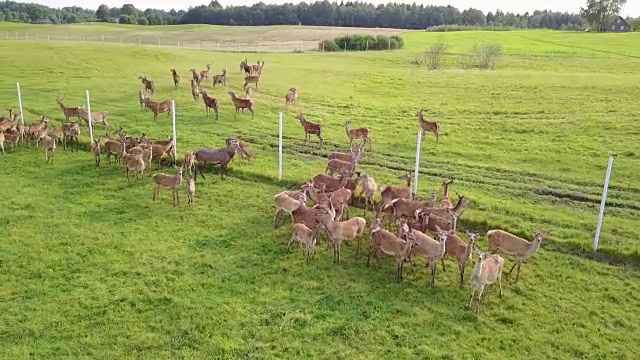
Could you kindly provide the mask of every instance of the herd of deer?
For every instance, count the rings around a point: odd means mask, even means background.
[[[341,244],[345,241],[356,242],[356,258],[359,253],[367,222],[364,217],[348,217],[348,207],[365,195],[364,212],[371,206],[374,215],[369,227],[370,242],[367,265],[373,256],[380,265],[380,255],[387,254],[396,260],[396,280],[401,281],[403,277],[403,265],[414,257],[423,257],[430,269],[430,283],[435,285],[436,265],[440,261],[445,272],[445,258],[452,258],[459,266],[459,287],[463,288],[465,271],[474,251],[478,258],[471,275],[471,305],[477,290],[479,290],[477,311],[480,312],[480,301],[487,286],[497,282],[503,296],[501,277],[504,261],[499,253],[513,257],[516,261],[507,276],[517,267],[516,284],[519,280],[521,264],[537,251],[543,239],[549,232],[534,231],[534,238],[531,242],[501,230],[491,230],[486,233],[490,250],[484,253],[477,245],[482,234],[475,232],[466,232],[468,242],[463,241],[457,232],[457,222],[469,200],[459,194],[455,205],[450,196],[450,188],[454,181],[444,181],[441,186],[443,196],[438,201],[438,191],[432,190],[428,201],[421,201],[411,190],[411,172],[399,177],[407,183],[403,186],[388,185],[379,187],[373,177],[365,172],[356,171],[358,163],[363,153],[367,138],[362,136],[362,141],[349,152],[333,152],[329,154],[327,168],[302,185],[299,191],[285,190],[274,196],[275,205],[274,226],[279,227],[284,213],[290,214],[292,221],[292,233],[288,247],[294,242],[300,243],[308,264],[311,252],[315,257],[317,240],[321,234],[326,238],[326,249],[332,240],[334,262],[341,263]],[[302,114],[297,117],[302,123],[306,133],[315,133],[311,129]],[[380,200],[376,205],[375,198],[379,193]],[[308,200],[313,201],[313,206],[306,205]],[[322,145],[322,138],[320,130],[318,134]],[[356,138],[349,136],[350,143]],[[417,115],[421,120],[422,110]]]
[[[277,227],[283,213],[289,213],[293,222],[289,245],[295,241],[301,244],[308,263],[311,252],[316,253],[315,245],[318,237],[324,234],[327,249],[332,240],[334,262],[341,263],[341,244],[345,241],[356,241],[356,258],[359,254],[367,223],[364,217],[349,217],[349,206],[364,196],[364,212],[370,209],[375,213],[370,225],[370,243],[367,262],[373,257],[380,265],[380,256],[385,253],[396,259],[396,281],[403,279],[403,265],[414,257],[425,258],[430,269],[431,284],[435,285],[436,265],[440,261],[445,272],[445,257],[452,258],[459,266],[459,287],[463,287],[465,270],[475,250],[478,258],[471,275],[471,303],[479,289],[477,312],[486,286],[497,282],[502,296],[501,276],[505,260],[497,253],[513,256],[516,261],[507,276],[517,267],[516,283],[519,281],[521,264],[537,251],[543,239],[549,232],[534,231],[534,240],[528,241],[502,230],[491,230],[487,232],[489,251],[485,252],[478,248],[479,233],[467,232],[468,242],[464,242],[456,232],[457,222],[469,200],[459,194],[455,205],[449,195],[453,180],[442,182],[442,197],[438,202],[438,191],[432,190],[429,201],[422,201],[411,191],[411,173],[399,177],[407,183],[403,186],[386,185],[379,188],[373,176],[356,170],[367,143],[372,147],[371,129],[365,127],[351,128],[352,120],[347,120],[344,125],[351,152],[330,152],[326,170],[304,183],[298,191],[284,191],[275,195],[274,226]],[[112,154],[117,164],[123,164],[128,182],[131,171],[139,179],[154,161],[162,168],[162,159],[166,154],[177,171],[175,175],[156,173],[152,177],[154,183],[153,200],[159,198],[161,189],[172,190],[173,206],[179,205],[178,191],[182,185],[184,172],[189,172],[189,177],[185,184],[189,204],[193,203],[195,196],[195,183],[198,172],[204,180],[204,170],[207,165],[220,165],[222,179],[228,172],[228,165],[237,153],[251,164],[254,157],[249,150],[247,143],[235,137],[226,138],[226,146],[219,148],[204,148],[186,153],[180,167],[176,164],[173,138],[155,141],[148,140],[144,132],[140,138],[129,137],[122,128],[115,132],[117,139],[105,134],[103,145],[100,138],[95,139],[91,147],[96,166],[100,166],[100,158],[103,153],[110,164]],[[47,162],[52,162],[57,142],[78,149],[80,130],[79,121],[68,121],[73,117],[89,122],[89,113],[82,107],[66,107],[63,103],[64,97],[56,100],[66,120],[57,130],[45,116],[35,123],[22,125],[18,120],[21,114],[9,109],[9,117],[0,116],[0,149],[5,153],[5,143],[11,144],[12,148],[22,142],[42,144]],[[192,68],[191,90],[195,101],[202,95],[207,114],[213,109],[218,120],[219,100],[209,96],[200,85],[211,78],[214,87],[218,84],[225,86],[228,80],[226,68],[220,74],[209,77],[211,64],[207,64],[206,70],[198,72]],[[256,90],[264,68],[264,61],[250,66],[245,58],[240,64],[240,70],[245,72],[244,95],[237,97],[232,90],[228,92],[238,112],[247,108],[254,115],[250,84],[255,84]],[[170,101],[154,102],[149,97],[156,92],[155,82],[140,75],[144,89],[139,92],[141,108],[152,110],[156,121],[159,113],[171,113]],[[310,135],[316,135],[322,148],[324,125],[309,122],[303,112],[296,117],[305,131],[305,142],[310,142]],[[437,122],[425,120],[424,109],[416,113],[424,139],[427,132],[433,132],[439,142],[440,126]],[[91,112],[91,121],[109,130],[108,111]],[[290,88],[285,97],[285,106],[296,104],[298,93],[296,88]],[[179,87],[180,77],[175,68],[171,70],[175,89]],[[308,198],[315,204],[311,207],[307,206]],[[376,194],[381,198],[376,205]],[[354,140],[361,144],[354,146]]]

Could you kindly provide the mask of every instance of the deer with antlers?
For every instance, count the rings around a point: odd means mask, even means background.
[[[180,77],[175,68],[173,68],[169,71],[171,71],[174,84],[175,89],[177,90],[179,85],[180,79]]]
[[[352,122],[353,121],[349,120],[345,122],[345,130],[348,137],[350,141],[350,147],[353,148],[353,143],[354,139],[363,139],[363,143],[366,144],[368,141],[370,150],[372,145],[371,142],[370,131],[368,128],[364,127],[353,129],[349,128]]]
[[[146,78],[146,76],[139,76],[138,80],[139,79],[143,85],[145,91],[148,90],[153,94],[155,90],[155,82]]]
[[[424,110],[426,109],[422,109],[414,115],[418,118],[422,131],[422,139],[424,140],[427,132],[433,132],[436,137],[436,144],[440,143],[439,142],[440,125],[434,121],[428,121],[424,119]]]

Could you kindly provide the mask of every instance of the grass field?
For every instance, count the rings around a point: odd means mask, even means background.
[[[238,135],[250,142],[257,159],[252,166],[235,161],[227,180],[212,172],[199,184],[195,207],[185,206],[173,209],[166,191],[161,202],[153,202],[150,179],[127,186],[123,170],[115,166],[95,169],[90,153],[57,149],[54,165],[45,165],[42,149],[23,147],[0,158],[0,181],[6,190],[0,220],[5,234],[0,246],[0,357],[13,359],[65,357],[114,358],[396,358],[400,357],[497,359],[512,358],[636,358],[640,335],[638,307],[638,215],[640,207],[637,143],[639,59],[621,54],[618,40],[632,44],[637,35],[530,32],[415,34],[405,35],[406,51],[361,54],[260,54],[267,63],[259,91],[255,91],[256,117],[235,117],[226,89],[207,89],[221,99],[221,120],[205,119],[203,105],[190,100],[187,69],[213,61],[213,70],[229,69],[232,90],[240,91],[242,82],[237,63],[246,55],[131,46],[0,41],[5,66],[0,69],[0,106],[17,108],[15,82],[20,80],[27,123],[43,115],[62,120],[54,99],[66,92],[68,105],[84,104],[84,89],[91,89],[92,110],[110,110],[113,125],[157,139],[171,134],[171,120],[162,114],[156,124],[150,113],[140,111],[136,96],[141,72],[158,82],[156,99],[176,99],[178,110],[178,151],[223,146],[225,136]],[[328,151],[349,146],[342,124],[348,119],[373,130],[373,151],[366,154],[362,166],[381,184],[399,184],[397,177],[414,165],[417,120],[412,116],[423,107],[442,124],[443,135],[437,147],[431,133],[423,144],[419,191],[423,198],[445,178],[456,177],[454,190],[473,200],[460,221],[462,227],[476,229],[502,228],[529,237],[530,226],[554,231],[551,237],[523,268],[519,284],[506,283],[504,299],[491,287],[480,317],[467,308],[469,289],[458,290],[453,262],[437,276],[435,289],[428,286],[426,269],[407,270],[404,283],[395,284],[393,260],[368,268],[363,257],[355,259],[352,243],[343,247],[344,264],[335,267],[321,245],[315,259],[307,266],[298,249],[288,251],[289,228],[272,229],[273,195],[285,188],[294,188],[324,168]],[[471,48],[476,41],[500,41],[507,54],[494,72],[457,70],[455,58],[448,59],[445,70],[432,73],[411,64],[414,54],[440,39],[457,44],[451,50]],[[590,255],[607,158],[611,151],[621,155],[615,160],[599,255]],[[300,90],[299,105],[284,113],[284,182],[277,181],[277,113],[284,110],[284,92],[293,85]],[[303,145],[303,131],[294,117],[299,111],[326,125],[325,149]],[[176,66],[183,78],[181,90],[173,92],[169,69]],[[639,53],[638,45],[631,45],[624,54]]]

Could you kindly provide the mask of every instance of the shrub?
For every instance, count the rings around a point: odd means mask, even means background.
[[[445,52],[448,46],[447,44],[442,42],[438,42],[430,47],[426,54],[427,68],[430,70],[436,70],[441,68],[442,61]]]
[[[476,66],[481,69],[488,69],[492,70],[496,68],[495,67],[496,61],[502,50],[501,44],[489,43],[483,43],[475,45],[473,52],[476,59]]]
[[[430,27],[424,30],[430,32],[438,32],[461,31],[479,31],[477,30],[486,31],[504,31],[523,30],[516,27],[494,26],[485,26],[463,25],[439,25],[437,26]]]
[[[393,49],[399,49],[403,47],[404,43],[402,38],[398,36],[387,37],[379,34],[375,39],[372,35],[356,34],[339,36],[333,40],[325,40],[319,43],[319,49],[322,49],[324,44],[324,51],[355,51],[378,50],[385,50],[389,49],[389,45]]]

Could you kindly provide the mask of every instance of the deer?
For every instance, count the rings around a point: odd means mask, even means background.
[[[190,176],[195,166],[195,154],[193,151],[189,151],[184,155],[183,165],[186,171],[187,169],[189,173]]]
[[[108,115],[109,115],[108,111],[101,111],[99,112],[91,112],[91,119],[92,125],[99,124],[104,125],[106,131],[110,126],[108,120]],[[78,108],[78,117],[82,119],[89,125],[89,113],[82,107]]]
[[[292,197],[286,192],[280,192],[274,196],[274,199],[276,206],[274,217],[274,228],[278,227],[278,219],[281,213],[285,212],[291,215],[293,221],[292,212],[305,205],[306,201],[306,197],[305,193],[301,193],[301,195],[297,198]]]
[[[154,116],[154,121],[157,121],[158,115],[158,114],[162,112],[166,112],[167,113],[167,117],[170,115],[172,106],[171,105],[171,101],[167,100],[160,102],[155,102],[151,100],[148,98],[146,98],[144,103],[146,108],[150,109],[153,112]]]
[[[422,132],[422,140],[424,140],[427,132],[433,132],[436,137],[436,144],[440,143],[439,142],[440,125],[434,121],[428,121],[424,119],[424,109],[422,109],[414,115],[418,118]]]
[[[160,197],[160,191],[162,188],[172,190],[173,199],[173,206],[176,207],[176,202],[179,207],[179,198],[178,191],[181,185],[182,181],[183,167],[173,166],[177,171],[177,175],[170,175],[163,173],[157,173],[153,175],[154,186],[153,201],[155,201],[156,197],[156,192],[159,199]]]
[[[435,279],[437,263],[441,260],[445,253],[447,235],[445,231],[438,232],[437,240],[429,236],[418,230],[407,228],[405,219],[399,219],[397,225],[398,237],[403,238],[405,229],[412,232],[416,240],[415,244],[412,248],[407,260],[411,263],[411,256],[418,256],[427,259],[431,274],[431,286],[435,286]]]
[[[206,65],[206,69],[201,71],[200,72],[200,77],[201,81],[203,80],[207,80],[209,79],[209,75],[211,68],[211,63],[207,63]]]
[[[299,242],[301,246],[304,246],[303,253],[305,256],[307,264],[309,263],[309,256],[312,249],[314,258],[316,254],[316,250],[315,246],[317,239],[318,231],[317,229],[313,230],[310,229],[305,225],[301,223],[297,223],[292,225],[292,235],[288,244],[287,249],[288,249],[293,241]]]
[[[445,257],[451,257],[455,259],[458,265],[460,274],[460,287],[462,290],[464,279],[464,274],[467,263],[471,260],[472,253],[472,249],[480,234],[467,232],[470,241],[466,244],[461,240],[453,230],[450,230],[446,232],[447,237],[446,241],[445,256],[441,260],[443,271],[446,271],[444,263]],[[437,228],[437,232],[439,233],[443,230]]]
[[[426,206],[432,208],[436,206],[437,194],[438,193],[437,190],[433,190],[433,188],[430,193],[430,198]]]
[[[473,269],[471,280],[471,298],[468,306],[471,307],[476,290],[479,289],[478,299],[477,313],[480,313],[481,299],[483,293],[486,286],[498,282],[501,299],[503,296],[503,291],[501,279],[503,266],[504,266],[504,259],[496,254],[490,255],[481,251],[478,247],[474,245],[474,249],[477,255],[477,261]]]
[[[257,73],[257,75],[250,75],[245,77],[245,81],[243,87],[244,90],[249,84],[255,84],[256,89],[259,89],[258,84],[261,78],[261,69],[259,69]]]
[[[126,150],[124,142],[113,140],[108,138],[108,135],[104,135],[106,139],[104,144],[105,148],[105,152],[109,166],[111,165],[110,160],[111,155],[115,155],[114,156],[116,160],[116,164],[120,162],[120,158]]]
[[[93,143],[91,147],[91,151],[94,156],[95,160],[95,166],[98,167],[100,166],[100,161],[101,149],[100,144],[101,138],[98,137],[97,139],[93,139]]]
[[[170,71],[172,75],[174,86],[177,91],[179,85],[180,79],[180,77],[175,68],[172,68]]]
[[[218,116],[219,100],[208,96],[207,92],[203,89],[202,88],[201,92],[205,107],[207,117],[209,116],[211,108],[215,112],[216,118],[216,120],[218,120]]]
[[[198,85],[196,81],[193,78],[190,83],[191,83],[191,91],[194,101],[198,100],[200,96],[201,90]]]
[[[322,125],[310,122],[307,121],[305,116],[302,112],[294,118],[299,121],[304,130],[305,134],[305,143],[310,142],[310,135],[313,134],[317,136],[319,140],[319,144],[321,149],[323,146],[323,139],[322,135],[324,127],[324,125]]]
[[[75,141],[76,150],[78,150],[79,146],[80,127],[79,127],[77,122],[73,122],[69,123],[63,124],[62,128],[64,133],[65,141],[63,141],[64,148],[66,149],[68,143],[72,151],[74,150],[73,145]]]
[[[315,204],[326,205],[332,204],[333,208],[339,210],[336,219],[340,220],[344,211],[348,212],[348,205],[352,192],[349,190],[343,187],[330,194],[322,193],[318,193],[314,187],[312,182],[310,181],[300,188],[314,201]],[[343,179],[343,184],[347,184],[344,178]]]
[[[201,80],[202,80],[200,76],[196,70],[194,69],[196,68],[191,68],[190,70],[192,74],[192,81],[193,81],[198,85],[200,85]]]
[[[334,192],[343,187],[351,191],[352,193],[356,191],[357,185],[356,181],[343,174],[338,178],[333,177],[326,174],[321,173],[314,176],[311,180],[315,189],[322,190],[326,192]],[[361,173],[357,172],[356,173],[359,177]]]
[[[449,196],[449,189],[450,185],[455,181],[454,179],[450,181],[443,181],[442,184],[443,194],[444,192],[443,198],[438,205],[439,208],[449,209],[453,207],[453,205]]]
[[[129,177],[129,172],[134,170],[136,177],[136,182],[138,179],[138,173],[140,176],[140,178],[144,178],[145,163],[142,157],[143,156],[142,152],[141,154],[133,155],[133,158],[128,159],[125,164],[126,170],[127,183],[130,184]],[[155,182],[155,177],[154,180]]]
[[[435,215],[448,220],[453,220],[453,214],[461,213],[462,208],[470,204],[470,200],[466,199],[466,197],[459,195],[459,199],[454,207],[449,209],[447,208],[431,208],[426,205],[423,205],[416,209],[414,213],[416,218],[418,217],[420,213],[431,214]]]
[[[240,71],[245,73],[246,75],[250,75],[252,71],[252,67],[248,65],[248,61],[246,58],[241,62],[240,63]]]
[[[406,174],[399,177],[400,180],[404,180],[407,182],[405,187],[399,187],[388,185],[380,187],[381,200],[376,211],[376,217],[383,208],[394,200],[399,198],[408,199],[412,199],[411,178],[411,172]]]
[[[336,159],[341,160],[347,162],[352,162],[355,158],[359,161],[362,156],[364,147],[364,143],[359,144],[361,145],[354,147],[356,148],[351,148],[350,152],[341,152],[337,151],[331,152],[328,156],[328,160]]]
[[[195,173],[193,176],[189,177],[188,182],[187,180],[186,188],[188,200],[188,205],[191,205],[190,206],[194,203],[195,197],[196,186],[195,181],[195,175],[196,177]]]
[[[11,151],[15,150],[15,146],[17,146],[21,138],[19,133],[4,133],[0,132],[0,146],[2,149],[3,155],[7,155],[5,153],[4,144],[7,143],[11,144]]]
[[[372,145],[371,142],[371,138],[370,134],[371,132],[368,128],[364,127],[353,129],[350,128],[352,122],[353,121],[349,120],[345,122],[345,130],[350,142],[350,147],[353,148],[353,139],[363,139],[363,144],[369,143],[370,150]]]
[[[155,82],[146,78],[147,77],[142,75],[137,78],[140,80],[144,87],[144,91],[149,90],[152,94],[155,93]]]
[[[341,256],[341,243],[346,240],[357,240],[356,258],[359,254],[360,250],[360,240],[366,226],[366,219],[359,217],[354,217],[346,221],[335,221],[335,210],[330,200],[329,205],[329,213],[322,214],[319,218],[320,223],[327,231],[329,235],[334,241],[334,262],[340,264]]]
[[[240,109],[244,109],[244,108],[248,109],[251,113],[252,115],[252,119],[254,118],[253,101],[252,99],[241,99],[236,97],[233,91],[229,91],[228,93],[231,97],[231,99],[234,104],[236,110],[235,113],[236,118],[238,114]]]
[[[372,212],[375,208],[374,197],[378,189],[378,186],[374,178],[369,175],[369,174],[365,172],[356,179],[363,184],[362,191],[355,197],[358,198],[364,193],[365,195],[365,206],[364,211],[366,212],[369,203],[371,203]]]
[[[515,258],[515,263],[506,276],[509,276],[517,265],[517,273],[515,283],[519,281],[520,269],[522,262],[530,258],[539,248],[544,237],[550,235],[549,231],[542,232],[534,230],[534,239],[530,242],[505,231],[498,229],[487,231],[487,235],[489,243],[489,250],[493,253],[500,252]]]
[[[297,100],[298,95],[297,90],[295,87],[291,87],[293,88],[290,88],[288,93],[284,95],[285,99],[285,107],[287,108],[289,104],[295,105]]]
[[[6,154],[4,147],[5,138],[5,134],[4,132],[0,132],[0,148],[2,151],[3,155],[7,155]]]
[[[55,134],[51,133],[48,133],[44,136],[43,141],[43,147],[45,154],[46,163],[52,162],[50,163],[53,164],[53,155],[56,148],[56,138]]]
[[[144,110],[145,106],[144,106],[147,99],[150,99],[150,95],[144,90],[140,90],[138,93],[139,101],[141,109],[142,110]]]
[[[172,138],[169,142],[163,142],[160,144],[156,143],[152,144],[150,148],[151,152],[151,160],[157,159],[159,167],[162,167],[162,158],[166,153],[169,157],[169,162],[175,164],[175,160],[173,152],[174,143]]]
[[[237,141],[232,141],[229,147],[213,149],[204,148],[195,152],[195,157],[198,162],[196,168],[196,172],[199,172],[204,180],[205,178],[202,170],[209,164],[220,164],[221,168],[221,179],[224,179],[224,175],[228,175],[228,164],[232,159],[234,157],[239,146]]]
[[[228,148],[233,141],[238,142],[238,148],[236,152],[240,157],[243,162],[246,155],[248,164],[252,164],[254,159],[254,155],[250,152],[249,148],[249,144],[247,142],[243,141],[236,137],[231,136],[224,139]],[[231,160],[235,162],[235,158]]]
[[[382,252],[388,255],[393,256],[396,260],[396,278],[397,282],[401,282],[403,277],[403,265],[406,259],[409,255],[416,242],[414,234],[406,228],[404,229],[405,239],[400,238],[382,227],[382,223],[379,218],[375,218],[371,225],[371,246],[367,261],[367,267],[372,256],[376,259],[379,267],[380,265],[379,253]]]
[[[449,209],[449,219],[446,219],[431,213],[419,212],[418,217],[422,219],[426,219],[427,223],[427,230],[437,234],[438,230],[437,229],[438,227],[444,230],[451,230],[456,231],[457,224],[457,220],[463,213],[463,211],[458,212],[454,212]]]
[[[64,98],[64,95],[62,99],[57,98],[56,101],[65,117],[66,121],[69,121],[70,116],[71,117],[75,117],[79,118],[79,113],[80,107],[70,108],[72,107],[65,107],[63,103]]]
[[[223,69],[221,74],[218,74],[213,77],[213,87],[217,86],[215,85],[217,84],[221,84],[222,86],[226,86],[227,80],[227,69]]]

